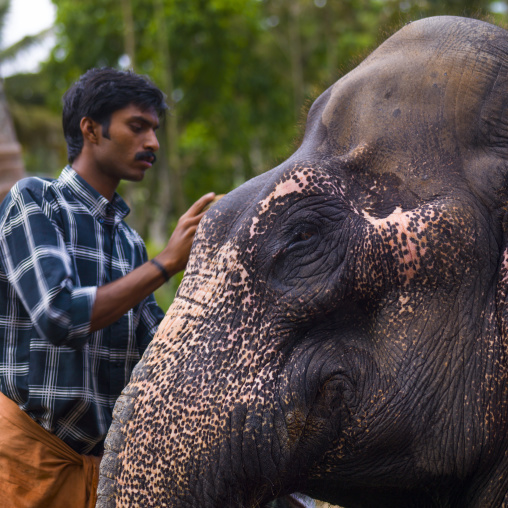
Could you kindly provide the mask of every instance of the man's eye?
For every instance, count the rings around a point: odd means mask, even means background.
[[[142,131],[142,127],[139,125],[131,124],[131,129],[134,133],[138,133]]]

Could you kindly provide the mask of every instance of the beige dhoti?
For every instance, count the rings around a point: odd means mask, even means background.
[[[80,455],[57,437],[44,429],[19,408],[14,402],[0,392],[0,498],[7,508],[93,508],[96,503],[96,495],[100,457]]]

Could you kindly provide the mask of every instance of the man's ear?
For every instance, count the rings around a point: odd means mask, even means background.
[[[83,117],[80,122],[80,127],[84,140],[94,144],[97,144],[100,137],[101,129],[101,125],[89,117]]]

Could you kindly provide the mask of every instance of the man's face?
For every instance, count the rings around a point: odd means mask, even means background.
[[[122,180],[139,181],[143,179],[145,171],[150,168],[155,160],[155,152],[159,149],[159,145],[156,134],[156,130],[159,125],[159,120],[155,109],[142,110],[137,106],[132,104],[126,107],[116,111],[112,114],[109,126],[99,131],[99,141],[96,146],[95,155],[97,166],[102,174],[112,180]]]

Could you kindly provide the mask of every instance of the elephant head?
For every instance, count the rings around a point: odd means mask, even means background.
[[[508,264],[506,206],[508,199],[508,32],[484,22],[465,18],[437,17],[408,24],[317,99],[309,111],[304,139],[297,151],[283,164],[235,189],[208,211],[199,228],[183,282],[154,339],[117,404],[101,470],[99,506],[257,507],[295,491],[350,507],[496,507],[508,502],[508,459],[507,324]]]

